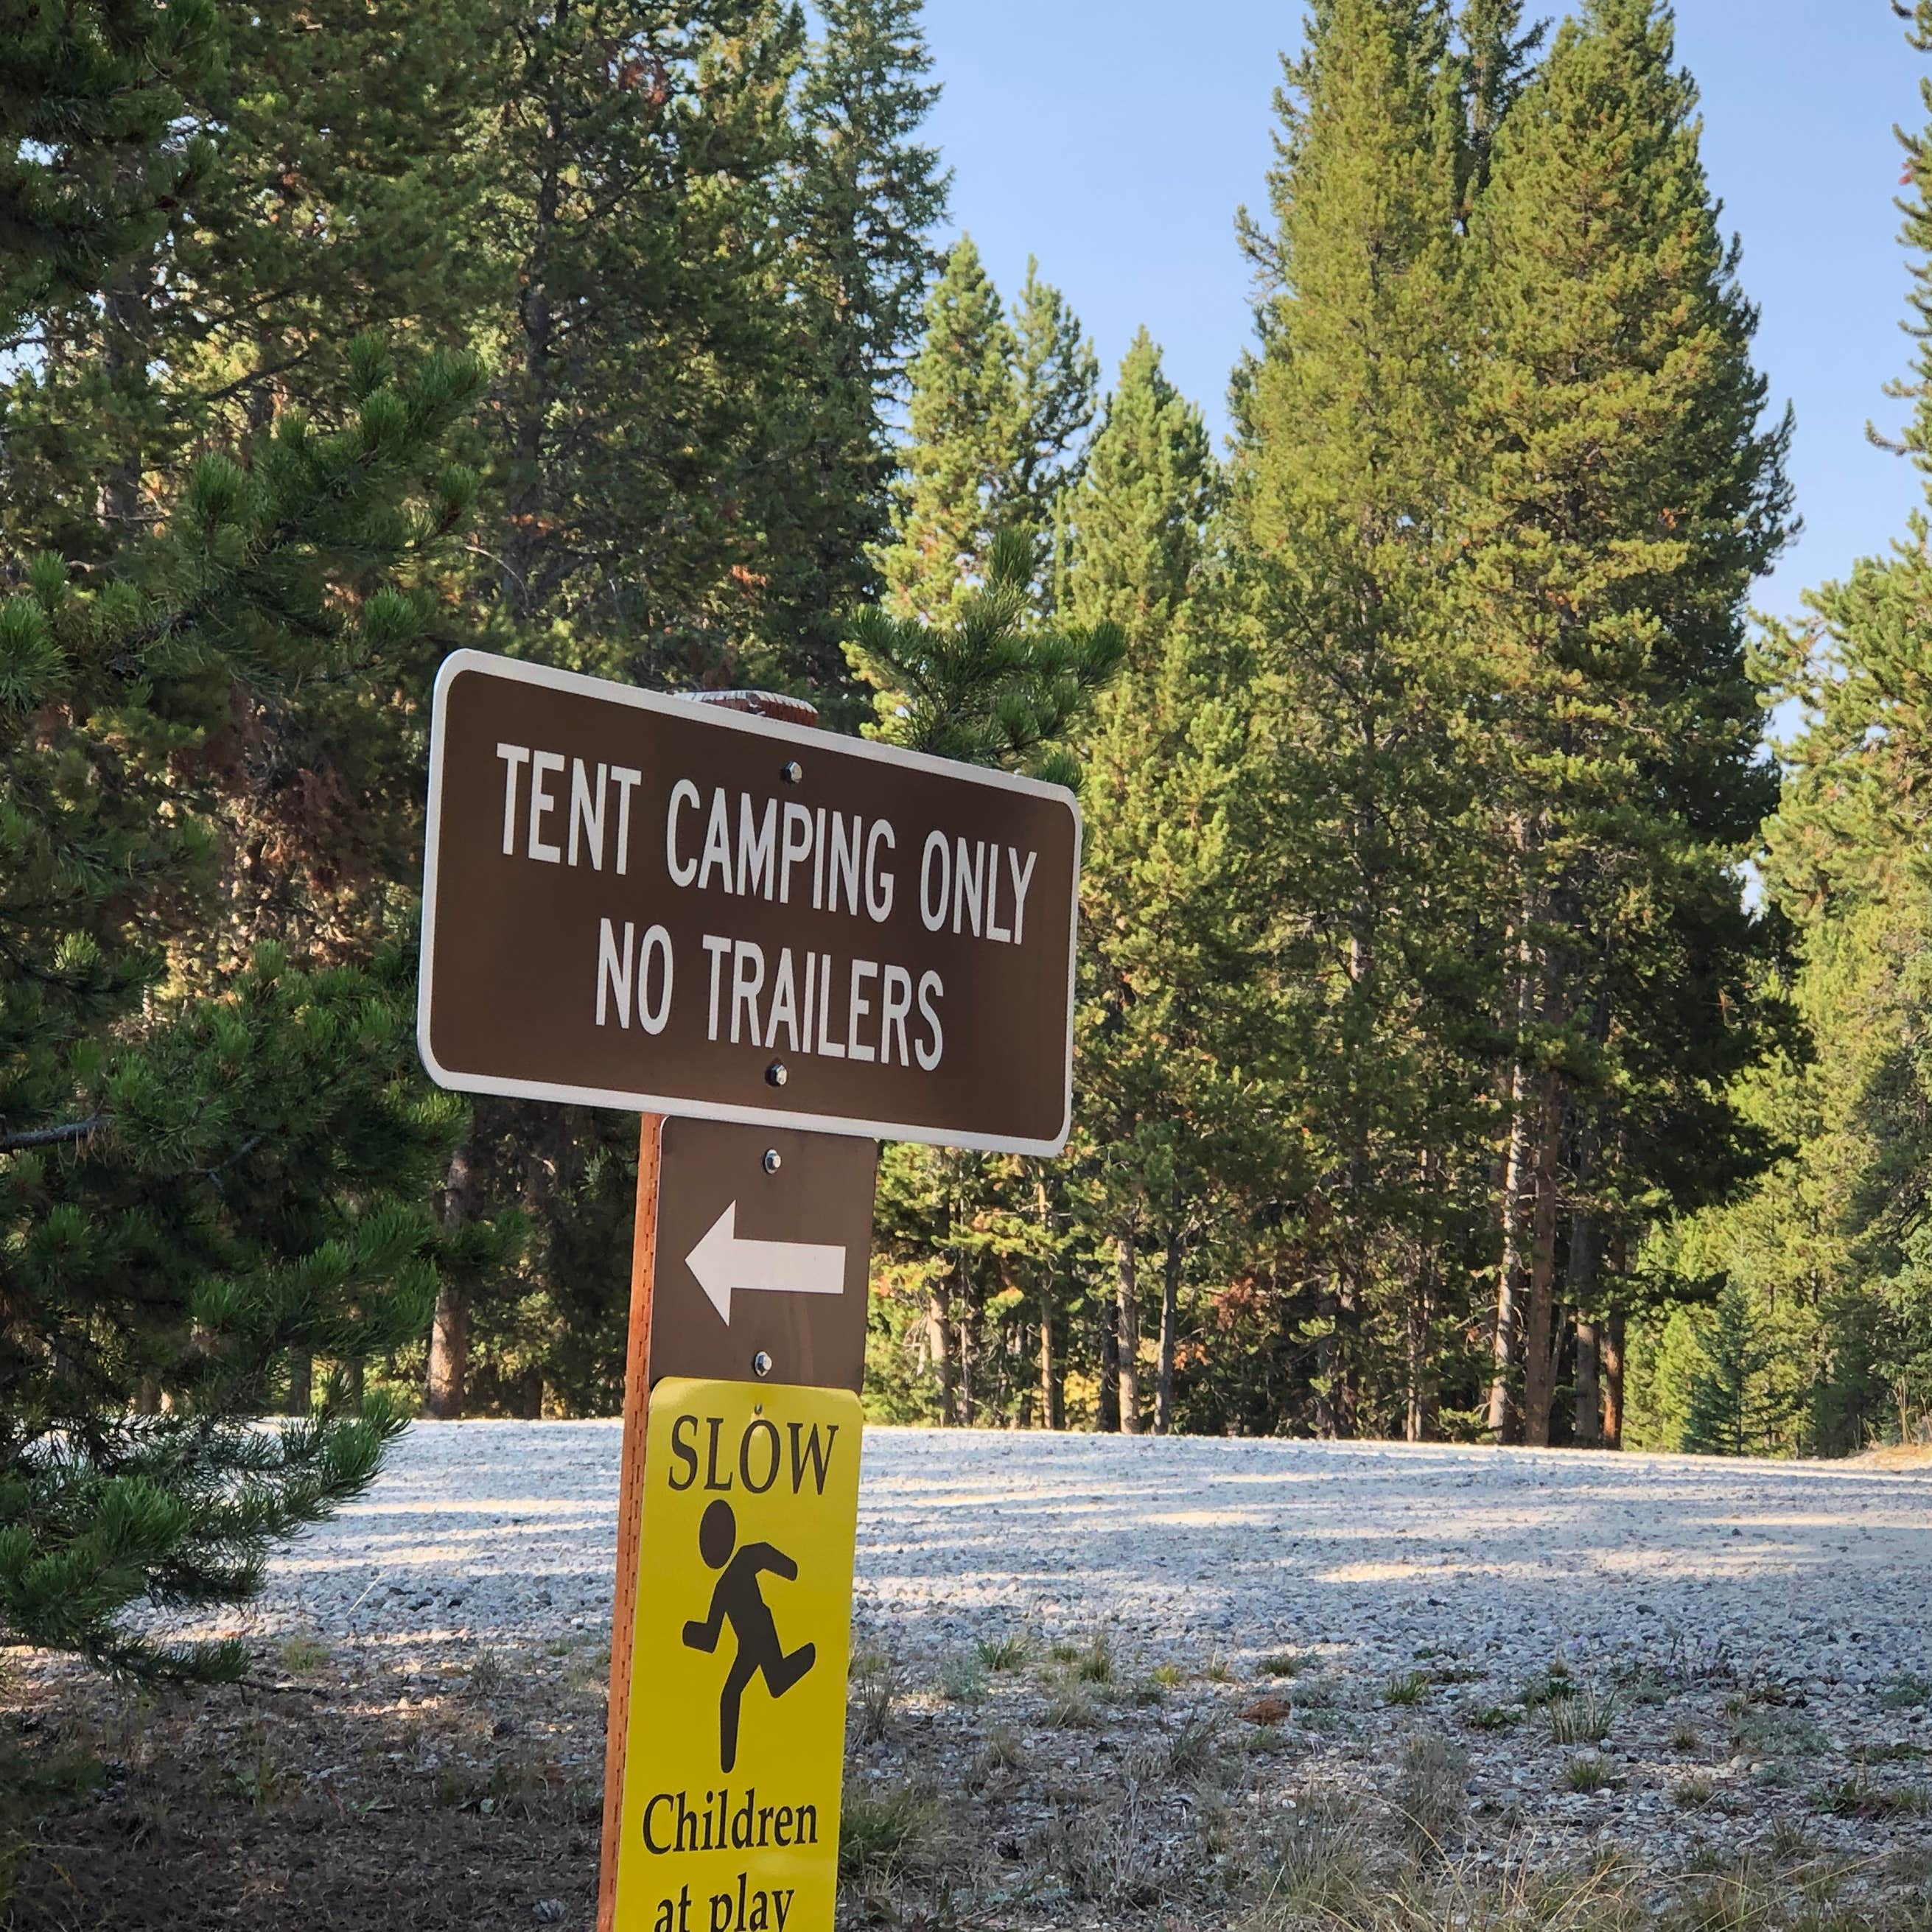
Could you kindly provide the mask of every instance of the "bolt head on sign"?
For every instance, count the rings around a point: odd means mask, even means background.
[[[833,1925],[861,1427],[860,1403],[850,1391],[667,1377],[652,1391],[614,1920],[615,1932],[830,1932]]]
[[[446,660],[436,684],[424,903],[418,1043],[431,1076],[454,1089],[1002,1151],[1053,1154],[1064,1146],[1070,1114],[1073,956],[1081,827],[1076,802],[1062,788],[467,650]]]

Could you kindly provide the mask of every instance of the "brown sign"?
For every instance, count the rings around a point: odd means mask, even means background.
[[[668,1118],[662,1126],[649,1372],[653,1384],[666,1376],[842,1387],[859,1392],[863,1379],[870,1246],[878,1150],[869,1140],[700,1120]]]
[[[1072,968],[1081,825],[1072,796],[1058,788],[466,650],[446,661],[435,688],[418,1033],[423,1061],[438,1082],[454,1089],[1045,1155],[1064,1146],[1070,1108]]]

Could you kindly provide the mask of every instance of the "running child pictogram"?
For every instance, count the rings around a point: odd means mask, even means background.
[[[720,1498],[710,1504],[699,1525],[699,1551],[707,1567],[720,1571],[706,1618],[686,1622],[682,1636],[686,1646],[709,1654],[716,1650],[724,1624],[730,1623],[737,1651],[727,1676],[720,1699],[720,1765],[727,1774],[735,1768],[742,1694],[756,1676],[763,1676],[767,1690],[774,1699],[782,1696],[808,1672],[816,1660],[816,1645],[808,1642],[787,1655],[783,1651],[771,1610],[764,1600],[759,1576],[767,1572],[786,1580],[796,1580],[796,1562],[770,1544],[755,1542],[738,1547],[736,1517],[729,1504]]]

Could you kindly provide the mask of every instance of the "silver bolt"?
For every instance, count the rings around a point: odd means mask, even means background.
[[[755,1374],[761,1378],[769,1376],[774,1366],[772,1358],[768,1352],[760,1350],[755,1353],[752,1359],[752,1366]]]
[[[780,770],[782,781],[789,784],[797,784],[802,781],[802,766],[797,760],[787,760]]]
[[[776,1148],[766,1150],[763,1156],[763,1168],[767,1174],[775,1174],[780,1171],[782,1163],[782,1156]]]
[[[769,1084],[774,1088],[782,1088],[786,1084],[788,1077],[788,1070],[782,1061],[775,1060],[767,1067],[766,1077]]]

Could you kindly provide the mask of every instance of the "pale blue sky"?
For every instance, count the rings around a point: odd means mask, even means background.
[[[1246,278],[1232,231],[1236,207],[1262,203],[1279,51],[1300,38],[1301,6],[1202,0],[1181,8],[1143,0],[927,0],[927,22],[944,94],[933,129],[955,171],[954,222],[973,232],[1004,292],[1016,288],[1030,251],[1082,316],[1109,375],[1141,322],[1163,344],[1171,375],[1221,428],[1226,376],[1249,336]],[[1680,0],[1678,50],[1703,92],[1706,165],[1744,248],[1743,282],[1763,312],[1757,354],[1780,406],[1788,398],[1798,412],[1792,468],[1806,532],[1759,594],[1767,608],[1794,610],[1801,591],[1889,541],[1920,494],[1911,466],[1868,445],[1864,423],[1896,425],[1902,406],[1882,394],[1886,381],[1904,373],[1910,345],[1898,329],[1907,283],[1894,207],[1901,162],[1891,128],[1923,121],[1916,88],[1924,62],[1906,46],[1887,0]]]

